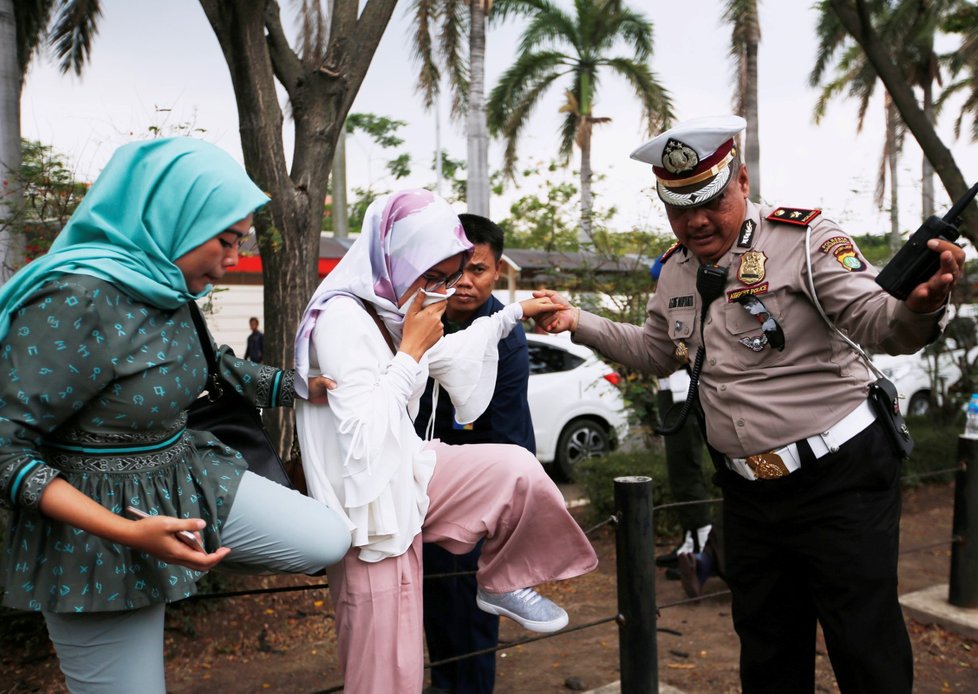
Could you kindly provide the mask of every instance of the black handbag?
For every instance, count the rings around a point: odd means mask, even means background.
[[[203,317],[195,303],[189,302],[190,310],[207,364],[208,375],[206,396],[201,396],[189,407],[187,427],[192,430],[209,432],[229,447],[241,453],[250,471],[291,489],[295,488],[277,451],[266,432],[258,408],[242,396],[229,384],[221,378],[214,351]]]

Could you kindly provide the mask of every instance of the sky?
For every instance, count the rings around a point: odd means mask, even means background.
[[[118,145],[148,136],[151,125],[169,132],[186,123],[241,161],[235,103],[227,67],[203,10],[192,0],[103,0],[103,15],[90,60],[81,77],[60,74],[50,57],[40,55],[32,64],[22,96],[22,135],[49,144],[68,157],[79,178],[92,181]],[[870,107],[862,134],[856,133],[856,103],[837,99],[818,126],[811,117],[818,92],[807,85],[817,46],[814,31],[816,17],[811,0],[760,1],[762,41],[759,50],[759,116],[762,195],[767,204],[819,209],[853,233],[886,232],[889,217],[875,208],[873,196],[883,139],[883,101],[878,95]],[[444,151],[456,160],[465,158],[464,122],[449,121],[447,97],[435,113],[424,111],[416,91],[417,67],[412,58],[410,1],[398,4],[352,109],[407,121],[399,133],[413,162],[413,176],[397,181],[387,178],[384,165],[390,155],[359,135],[347,141],[349,187],[395,188],[434,185],[436,176],[430,169],[438,130]],[[678,120],[731,112],[734,86],[728,27],[722,22],[723,0],[687,0],[676,2],[645,0],[631,3],[645,12],[656,28],[652,70],[671,95]],[[612,124],[596,127],[593,138],[593,170],[604,177],[594,185],[598,207],[618,209],[611,228],[667,230],[662,206],[654,194],[650,166],[629,159],[629,153],[650,138],[642,129],[639,104],[624,82],[607,75],[601,82],[594,114],[613,118]],[[546,162],[556,157],[564,84],[556,85],[539,104],[519,144],[522,163]],[[920,223],[920,151],[908,137],[900,167],[901,227],[912,232]],[[521,26],[516,19],[488,31],[486,81],[490,89],[513,60]],[[955,139],[951,125],[955,112],[949,108],[937,128],[969,184],[978,181],[978,147],[965,138]],[[510,187],[491,202],[491,216],[503,218],[519,192]],[[502,166],[502,143],[491,143],[490,169]],[[934,182],[939,213],[951,204],[939,181]],[[295,2],[280,1],[285,22],[293,17]],[[576,152],[566,175],[576,180]]]

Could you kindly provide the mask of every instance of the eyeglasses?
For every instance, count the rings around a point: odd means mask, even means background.
[[[463,269],[460,269],[453,274],[443,277],[432,276],[426,273],[421,276],[425,283],[423,288],[427,291],[435,291],[443,287],[448,290],[453,287],[459,282],[463,275]]]
[[[755,295],[743,295],[736,299],[750,314],[756,318],[761,325],[761,329],[769,344],[778,351],[782,351],[785,346],[785,337],[782,328],[766,308],[762,301]]]

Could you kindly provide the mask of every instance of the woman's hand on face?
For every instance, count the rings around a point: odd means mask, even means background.
[[[417,361],[443,336],[443,326],[440,320],[447,306],[447,301],[440,301],[425,307],[423,304],[425,296],[420,288],[405,317],[402,337],[399,350],[408,354]]]
[[[131,537],[126,540],[125,544],[149,554],[168,563],[177,564],[198,571],[207,571],[213,568],[231,552],[230,548],[222,547],[211,553],[202,552],[192,548],[176,537],[179,531],[189,531],[200,537],[198,531],[205,527],[205,522],[201,519],[183,519],[167,516],[151,516],[140,520],[129,521],[131,528]]]

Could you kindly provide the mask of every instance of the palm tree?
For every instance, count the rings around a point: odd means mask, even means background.
[[[579,238],[582,244],[592,243],[591,140],[593,125],[608,121],[593,115],[600,79],[605,70],[615,73],[629,82],[642,106],[645,125],[650,133],[668,125],[673,117],[671,99],[647,64],[653,53],[653,25],[643,15],[627,7],[619,0],[574,0],[574,15],[567,13],[548,0],[498,0],[495,12],[502,18],[512,14],[528,16],[529,23],[522,35],[515,63],[505,72],[491,93],[488,104],[488,121],[492,133],[502,135],[506,142],[505,169],[511,176],[515,166],[517,141],[542,93],[566,76],[568,99],[561,111],[566,113],[561,130],[560,154],[567,160],[576,141],[581,151],[581,220]],[[621,43],[629,52],[622,56],[612,52]]]
[[[879,0],[821,0],[820,7],[834,13],[840,26],[861,48],[890,94],[901,118],[920,146],[952,199],[958,199],[966,193],[969,187],[953,155],[938,135],[931,120],[920,105],[907,79],[904,69],[900,67],[903,53],[895,54],[891,48],[901,46],[900,42],[908,39],[906,34],[889,35],[886,17],[890,5],[885,5]],[[973,229],[978,229],[978,207],[970,206],[962,212],[961,232],[972,241],[978,239]]]
[[[7,279],[21,260],[21,239],[15,230],[20,204],[19,174],[21,162],[20,137],[20,99],[22,87],[31,58],[48,38],[58,58],[62,72],[73,70],[78,74],[89,57],[101,12],[98,0],[0,0],[0,284]],[[56,12],[50,32],[46,33],[52,14]]]
[[[899,63],[909,83],[919,87],[923,96],[922,108],[930,122],[934,123],[933,82],[941,80],[933,45],[937,21],[945,1],[922,3],[917,0],[892,0],[881,4],[877,8],[880,35],[891,45],[899,47]],[[861,131],[867,109],[878,79],[877,72],[861,47],[850,38],[830,3],[822,1],[819,6],[820,14],[818,28],[820,43],[816,64],[810,76],[812,86],[818,86],[828,65],[839,50],[844,51],[837,64],[837,77],[824,86],[815,110],[816,122],[824,115],[828,101],[845,90],[860,101],[857,131]],[[877,183],[876,202],[883,210],[883,190],[888,173],[890,181],[890,246],[895,251],[901,242],[897,210],[898,199],[896,189],[897,164],[906,130],[889,92],[884,93],[886,135]],[[933,210],[933,167],[924,155],[921,174],[923,216],[929,216]]]
[[[467,176],[466,199],[469,212],[489,217],[488,129],[486,124],[484,71],[487,17],[492,7],[492,0],[414,0],[415,26],[415,55],[420,64],[419,86],[426,109],[431,109],[440,93],[441,72],[437,64],[439,58],[447,70],[452,99],[452,118],[466,117],[467,147]],[[467,28],[468,32],[468,52],[466,57],[461,44]],[[432,46],[432,31],[438,26],[438,48]]]
[[[761,37],[758,12],[758,0],[726,0],[724,19],[732,25],[731,46],[730,52],[735,62],[737,77],[737,90],[735,98],[735,111],[746,119],[747,123],[744,152],[744,160],[748,169],[751,195],[756,200],[761,200],[759,139],[758,132],[758,80],[757,65],[758,47]]]
[[[856,131],[861,134],[867,113],[878,82],[876,73],[859,47],[848,42],[844,33],[840,33],[833,14],[822,14],[819,23],[820,48],[815,67],[810,76],[811,86],[823,86],[814,110],[814,121],[819,124],[827,112],[829,102],[844,92],[858,101]],[[882,210],[886,180],[890,182],[890,225],[889,244],[892,251],[898,250],[902,240],[898,214],[897,165],[904,131],[888,94],[884,92],[885,110],[885,136],[875,194],[876,205]],[[830,81],[821,85],[821,80],[833,54],[840,48],[844,49],[836,64],[836,76]]]
[[[978,5],[961,0],[956,0],[952,5],[942,23],[942,29],[949,34],[958,34],[962,37],[959,49],[942,57],[942,61],[947,65],[954,80],[945,90],[938,101],[938,107],[954,95],[964,94],[964,101],[959,114],[955,121],[955,134],[960,135],[964,119],[968,114],[972,116],[971,131],[972,139],[978,141]]]

